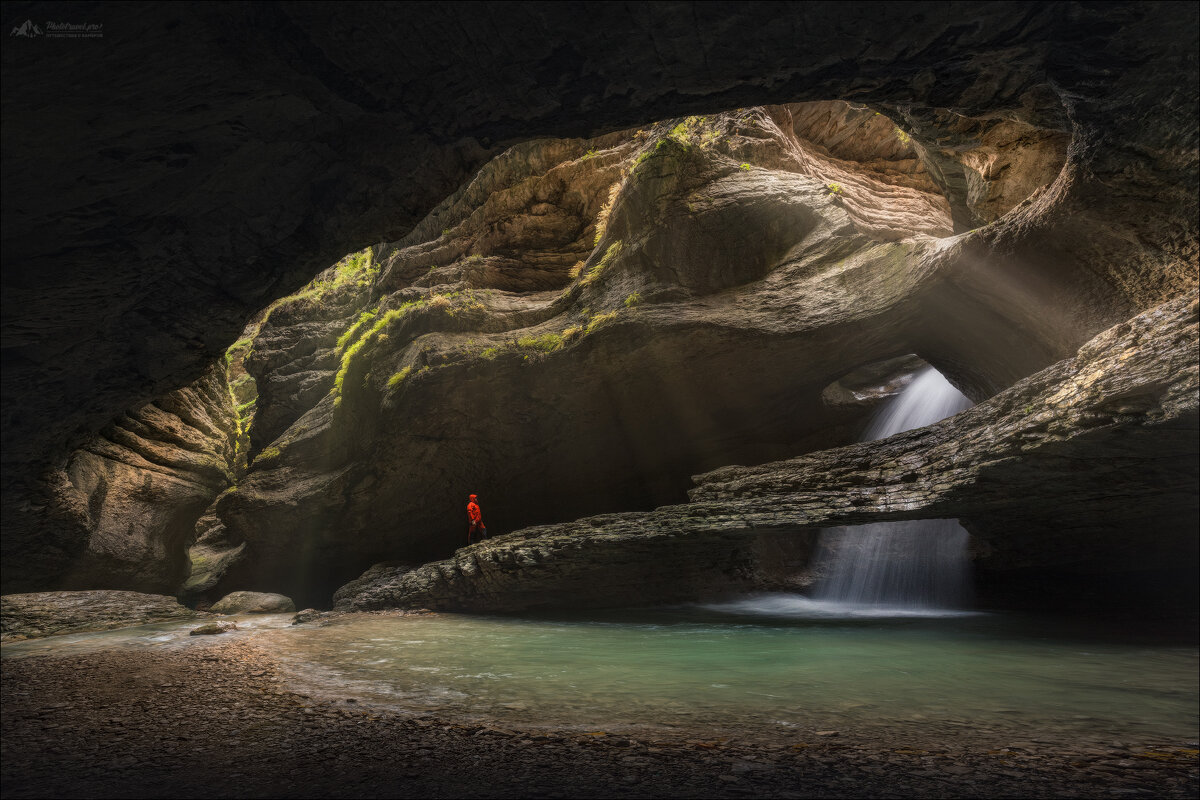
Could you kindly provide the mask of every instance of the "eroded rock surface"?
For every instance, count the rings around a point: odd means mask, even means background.
[[[245,591],[237,591],[229,594],[222,598],[209,609],[210,613],[225,614],[252,613],[281,613],[294,612],[296,608],[292,600],[285,596],[277,594]]]
[[[1070,572],[1172,567],[1195,557],[1198,545],[1195,464],[1200,451],[1197,412],[1200,389],[1196,298],[1181,297],[1104,332],[1083,346],[1076,357],[1037,373],[995,397],[938,424],[888,438],[760,467],[731,467],[698,477],[690,496],[694,504],[752,504],[757,497],[785,496],[787,514],[814,515],[851,522],[955,516],[988,547],[978,558],[992,569],[1056,566]]]
[[[182,606],[174,597],[127,591],[100,590],[28,593],[0,596],[0,628],[4,640],[17,640],[80,632],[105,630],[177,619],[203,618],[207,615]]]
[[[967,3],[947,13],[913,5],[839,5],[598,5],[585,22],[570,4],[405,7],[276,6],[108,8],[103,39],[70,49],[45,39],[13,37],[4,51],[3,495],[5,576],[50,586],[85,544],[87,531],[55,504],[68,455],[116,416],[196,380],[258,310],[348,252],[442,222],[423,218],[504,145],[544,136],[585,136],[647,124],[664,116],[806,100],[848,99],[891,117],[925,157],[957,231],[1011,210],[947,255],[926,297],[939,323],[915,350],[979,400],[1066,356],[1096,332],[1197,286],[1196,7],[1188,4]],[[1049,172],[1067,137],[1066,165],[1050,187],[1018,201]],[[851,157],[853,145],[828,139],[823,160]],[[846,211],[870,208],[845,178]],[[908,157],[886,160],[887,174],[908,180]],[[544,271],[519,273],[526,286],[546,286]],[[835,114],[802,120],[804,130],[820,130]],[[345,478],[347,492],[364,491],[353,475]],[[943,337],[948,324],[969,335]],[[114,86],[125,100],[113,108]]]
[[[206,512],[195,524],[196,538],[188,550],[190,573],[178,594],[184,601],[191,603],[201,599],[214,587],[231,567],[237,563],[245,549],[245,542],[231,536],[221,521],[215,514]]]
[[[637,531],[638,514],[618,514],[589,518],[574,526],[559,525],[528,529],[460,550],[451,559],[404,570],[371,569],[335,593],[337,611],[357,611],[390,608],[425,608],[448,611],[503,612],[530,609],[597,608],[698,600],[756,590],[796,588],[786,581],[787,565],[795,572],[806,564],[815,541],[815,533],[749,536],[740,531],[691,536],[685,528]]]
[[[223,364],[213,365],[202,380],[121,416],[72,454],[65,468],[51,475],[45,500],[58,523],[69,531],[57,543],[30,541],[4,561],[5,587],[36,588],[49,582],[59,589],[126,589],[173,595],[189,574],[188,546],[193,541],[196,521],[220,491],[231,483],[238,427]]]
[[[856,153],[866,160],[838,192],[828,178],[852,173],[857,162],[833,159],[793,133],[793,107],[779,107],[679,120],[595,140],[536,143],[515,148],[498,159],[405,240],[346,258],[306,290],[271,307],[244,362],[260,392],[251,433],[253,460],[237,491],[222,496],[213,509],[229,541],[246,548],[209,592],[245,587],[307,593],[339,573],[345,580],[382,558],[428,559],[443,556],[460,542],[460,508],[468,491],[480,494],[493,531],[608,510],[648,508],[683,499],[691,473],[731,462],[758,462],[853,441],[876,406],[898,390],[920,359],[900,359],[924,333],[916,303],[938,243],[924,231],[949,234],[949,211],[933,184],[887,125]],[[851,398],[823,393],[829,385],[864,364],[876,364],[876,389]],[[900,155],[904,171],[885,170]]]
[[[1076,357],[1051,366],[985,402],[935,425],[877,440],[756,467],[730,467],[697,477],[690,503],[641,514],[614,514],[522,531],[460,551],[453,559],[379,577],[339,596],[338,608],[420,607],[475,610],[524,608],[548,604],[592,606],[619,605],[597,588],[617,584],[641,599],[637,586],[623,586],[634,565],[623,563],[624,554],[649,548],[666,565],[709,558],[708,573],[718,575],[742,565],[729,551],[712,558],[714,541],[734,545],[770,529],[805,538],[822,526],[955,516],[983,543],[979,561],[989,568],[1013,570],[1049,564],[1065,572],[1163,568],[1196,561],[1197,500],[1193,468],[1198,455],[1200,368],[1194,359],[1198,343],[1198,300],[1182,297],[1102,333],[1084,346]],[[668,582],[656,600],[686,599],[693,589],[685,580]]]

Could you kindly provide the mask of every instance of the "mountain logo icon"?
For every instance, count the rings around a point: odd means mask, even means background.
[[[13,28],[9,37],[22,37],[33,38],[44,35],[42,30],[28,18],[26,21],[19,26]]]

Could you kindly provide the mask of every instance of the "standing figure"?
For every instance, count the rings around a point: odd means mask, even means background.
[[[477,495],[470,494],[467,509],[469,524],[467,536],[467,545],[471,544],[474,536],[478,535],[480,541],[487,538],[487,530],[482,520],[481,511],[477,501]]]

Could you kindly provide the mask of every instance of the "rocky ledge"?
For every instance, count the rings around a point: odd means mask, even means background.
[[[1154,569],[1195,562],[1197,505],[1193,472],[1198,446],[1198,300],[1180,297],[1099,334],[1072,357],[1036,373],[986,402],[935,425],[874,442],[858,444],[757,467],[730,467],[697,477],[690,503],[639,513],[601,515],[566,524],[535,527],[461,550],[452,558],[411,569],[382,570],[337,597],[339,610],[416,607],[451,610],[511,610],[549,605],[599,606],[685,599],[696,590],[695,582],[681,579],[692,559],[708,560],[707,576],[727,576],[705,585],[708,591],[752,582],[753,565],[736,542],[774,531],[805,538],[821,526],[956,516],[974,536],[980,565],[1009,571],[1050,563],[1065,571]],[[651,563],[676,565],[661,571],[644,566]]]
[[[49,592],[4,595],[0,600],[0,640],[12,641],[88,631],[99,631],[177,619],[208,618],[207,614],[184,607],[173,597],[128,591],[97,590],[93,591]]]

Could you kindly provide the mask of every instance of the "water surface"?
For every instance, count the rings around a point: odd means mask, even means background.
[[[1063,621],[1003,615],[871,607],[856,610],[789,595],[760,595],[726,603],[573,615],[504,617],[441,614],[426,616],[358,615],[326,627],[285,627],[287,615],[242,619],[256,628],[216,637],[187,637],[193,621],[4,645],[4,657],[111,647],[196,648],[198,641],[247,636],[279,657],[292,688],[323,699],[384,705],[402,713],[491,722],[502,725],[612,731],[630,730],[782,733],[801,738],[818,730],[919,738],[985,732],[1018,740],[1153,742],[1194,739],[1199,711],[1196,645]]]

